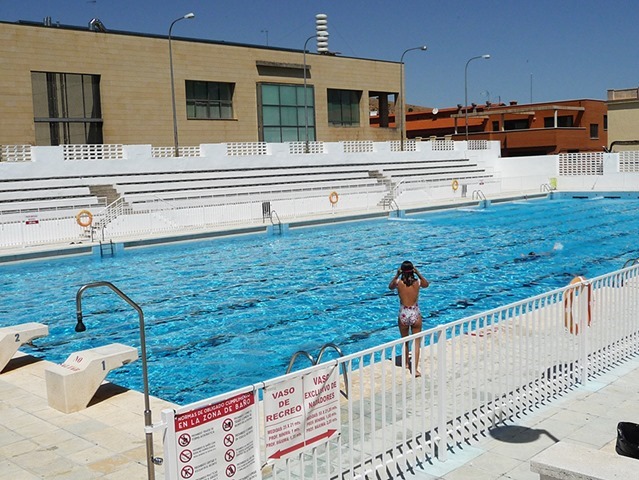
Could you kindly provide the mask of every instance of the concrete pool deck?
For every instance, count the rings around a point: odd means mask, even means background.
[[[67,415],[48,406],[43,369],[50,363],[18,352],[0,375],[0,477],[14,480],[51,479],[80,480],[96,478],[129,480],[146,478],[146,458],[142,393],[125,389],[112,384],[105,383],[85,410]],[[540,476],[530,471],[530,459],[560,441],[614,453],[616,426],[619,421],[639,422],[639,356],[635,356],[598,377],[584,386],[572,389],[562,396],[527,414],[506,422],[477,442],[453,449],[446,462],[423,463],[404,475],[404,479],[429,480],[493,479],[506,480],[536,480]],[[151,397],[151,406],[154,421],[158,422],[162,409],[176,407],[170,403]],[[154,455],[164,457],[160,434],[154,434]],[[164,478],[163,466],[156,466],[156,479]]]
[[[449,480],[539,480],[539,475],[530,471],[530,459],[558,442],[566,442],[615,454],[616,432],[617,423],[623,421],[639,423],[639,356],[634,356],[592,380],[587,384],[573,389],[534,411],[511,420],[495,428],[476,443],[455,449],[446,462],[424,464],[414,469],[405,479],[428,480],[442,479]]]

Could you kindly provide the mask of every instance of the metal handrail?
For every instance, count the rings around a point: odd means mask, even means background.
[[[278,226],[279,225],[281,225],[281,221],[279,217],[279,216],[275,210],[271,210],[270,215],[269,215],[272,225],[275,226],[275,224],[273,220],[273,216],[274,214],[277,219]]]
[[[639,264],[639,258],[635,258],[637,259],[630,259],[625,262],[622,268],[626,268],[632,266],[636,264]]]
[[[271,221],[273,227],[275,227],[276,223],[275,225],[273,218],[273,216],[274,214],[277,219],[277,225],[279,228],[279,233],[281,234],[283,233],[282,228],[282,223],[279,217],[279,216],[275,210],[271,210],[270,213],[269,217]]]
[[[286,371],[286,374],[290,373],[291,370],[296,359],[299,355],[303,355],[308,359],[309,359],[312,365],[316,365],[317,363],[313,357],[306,351],[297,351],[292,356]]]
[[[316,363],[316,364],[320,363],[322,357],[324,353],[327,348],[331,348],[337,352],[341,358],[344,355],[341,349],[336,344],[332,343],[328,343],[321,347]],[[345,391],[340,391],[344,397],[348,399],[348,374],[344,364],[342,364],[342,374],[344,378]]]
[[[486,197],[482,190],[474,190],[472,193],[472,200],[478,199],[479,200],[486,200]]]
[[[150,405],[150,401],[148,373],[145,328],[144,315],[141,307],[111,282],[105,281],[98,281],[81,286],[76,293],[76,311],[77,323],[75,329],[76,332],[82,332],[86,331],[86,327],[83,321],[82,296],[87,289],[99,287],[108,287],[133,308],[135,309],[139,317],[139,327],[142,367],[144,394],[144,414],[147,474],[149,480],[155,480],[155,474],[154,465],[161,465],[164,460],[160,457],[154,457],[153,444],[152,413]]]
[[[550,192],[552,191],[552,187],[547,183],[544,183],[540,185],[540,192],[544,192],[545,191]]]
[[[313,367],[314,366],[320,363],[322,357],[326,349],[330,348],[334,350],[338,353],[340,357],[344,357],[342,350],[336,344],[332,343],[327,343],[321,347],[317,359],[316,359],[308,352],[303,350],[295,352],[292,356],[286,371],[286,374],[290,373],[297,357],[301,355],[305,356],[311,363]],[[342,374],[344,378],[345,392],[340,389],[340,393],[346,398],[348,398],[348,375],[344,364],[342,364]]]
[[[402,186],[402,184],[406,182],[406,178],[402,178],[394,187],[392,191],[392,193],[394,199],[397,194],[397,190],[398,191],[400,186]]]

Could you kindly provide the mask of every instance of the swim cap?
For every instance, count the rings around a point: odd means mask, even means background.
[[[402,272],[404,272],[408,273],[412,272],[414,268],[412,263],[409,261],[405,261],[401,264],[401,268]]]

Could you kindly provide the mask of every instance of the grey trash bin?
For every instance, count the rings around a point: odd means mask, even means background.
[[[632,458],[639,459],[639,425],[631,422],[619,422],[617,426],[617,438],[615,450],[618,454]]]

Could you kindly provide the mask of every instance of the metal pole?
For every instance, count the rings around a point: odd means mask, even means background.
[[[399,122],[400,130],[400,150],[404,152],[405,125],[405,118],[404,83],[403,76],[404,64],[403,59],[405,54],[410,51],[415,50],[427,50],[427,46],[420,46],[407,49],[402,54],[400,60],[400,100],[399,104],[400,110]],[[397,114],[396,119],[397,121]]]
[[[468,105],[467,82],[467,76],[468,66],[471,61],[482,58],[489,59],[490,55],[486,54],[484,55],[476,56],[471,58],[466,62],[465,69],[465,82],[464,80],[465,85],[464,90],[465,88],[465,101],[464,105],[465,115],[465,136],[467,143],[469,139],[468,126]]]
[[[102,281],[98,281],[83,286],[77,291],[76,298],[76,304],[77,324],[75,328],[75,332],[81,332],[87,330],[82,319],[82,311],[81,298],[84,291],[88,289],[103,286],[108,287],[135,309],[139,316],[139,325],[141,350],[144,396],[144,414],[146,445],[147,463],[147,474],[149,480],[155,480],[154,464],[162,464],[162,458],[154,459],[153,452],[152,413],[150,409],[147,359],[144,317],[142,309],[125,294],[110,282]]]
[[[533,101],[533,73],[530,73],[530,102],[532,105]]]
[[[172,48],[171,35],[174,24],[181,20],[194,18],[194,13],[189,13],[174,20],[170,25],[168,33],[169,54],[170,64],[170,75],[171,85],[172,105],[173,121],[174,141],[174,153],[175,157],[179,157],[178,129],[177,125],[176,102],[175,95],[174,74],[172,52]]]
[[[316,34],[306,39],[303,50],[303,82],[304,104],[305,131],[305,153],[309,153],[309,145],[308,122],[307,87],[307,72],[306,55],[307,45],[310,40],[317,37],[317,34]]]

